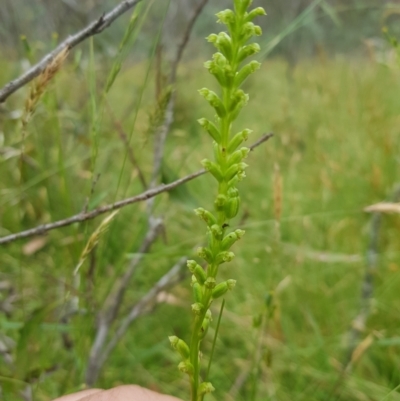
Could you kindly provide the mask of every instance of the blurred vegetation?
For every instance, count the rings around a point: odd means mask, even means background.
[[[275,50],[276,54],[282,55],[293,63],[302,57],[319,54],[323,51],[330,54],[354,52],[365,53],[365,40],[373,40],[379,43],[381,36],[381,27],[386,24],[394,34],[400,36],[400,4],[394,0],[255,0],[253,4],[265,6],[270,18],[262,22],[265,33],[264,39],[267,43],[272,39],[278,37],[305,11],[313,7],[296,25],[296,33],[282,43]],[[0,39],[1,47],[11,49],[18,55],[24,55],[24,47],[20,36],[26,36],[32,47],[40,53],[47,52],[52,43],[80,29],[120,2],[116,0],[87,0],[83,2],[72,0],[3,0],[0,5]],[[171,46],[198,0],[173,0],[170,5],[167,19],[164,46]],[[143,3],[154,3],[132,57],[136,58],[150,41],[166,4],[165,0],[151,0]],[[198,22],[195,34],[199,40],[196,46],[202,46],[202,38],[214,29],[215,20],[213,16],[217,11],[230,4],[230,0],[219,0],[208,5]],[[96,39],[96,45],[109,56],[115,53],[115,46],[124,31],[127,20],[125,16]]]
[[[227,300],[211,376],[217,390],[209,400],[334,401],[399,401],[400,361],[399,297],[400,273],[399,215],[384,216],[380,235],[378,268],[375,275],[371,315],[362,334],[361,342],[351,370],[342,373],[347,348],[346,333],[359,312],[371,220],[362,208],[389,197],[400,177],[400,70],[388,48],[365,47],[359,38],[381,37],[385,2],[371,2],[371,10],[337,12],[351,2],[332,2],[333,13],[318,6],[309,16],[312,20],[273,50],[276,57],[265,62],[261,71],[246,84],[252,99],[238,125],[254,128],[255,136],[272,130],[277,136],[250,156],[248,178],[242,185],[244,211],[237,221],[247,232],[232,267],[239,283]],[[157,41],[158,15],[162,10],[154,1],[134,48],[142,49],[137,63],[126,62],[106,98],[100,125],[96,113],[113,60],[105,49],[119,44],[127,19],[95,41],[95,54],[90,59],[90,42],[73,53],[41,101],[22,141],[20,120],[27,90],[17,92],[0,111],[0,236],[79,213],[89,198],[89,209],[142,191],[136,170],[125,158],[128,150],[116,127],[117,121],[125,132],[133,132],[131,146],[146,177],[151,174],[153,134],[148,128],[157,105],[155,97],[155,64],[151,50]],[[83,266],[80,290],[74,293],[73,273],[85,244],[102,219],[49,232],[48,236],[19,241],[0,248],[0,397],[6,401],[22,400],[20,393],[30,383],[36,400],[43,401],[81,388],[98,311],[112,285],[136,251],[146,230],[143,203],[122,209]],[[152,313],[137,320],[114,351],[96,386],[105,387],[132,382],[185,398],[186,382],[176,370],[177,359],[166,338],[173,333],[185,339],[190,322],[188,281],[178,286]],[[205,176],[156,199],[156,212],[164,216],[166,231],[141,264],[128,291],[126,308],[140,298],[182,255],[189,255],[202,238],[203,228],[191,209],[211,201],[209,177]],[[175,119],[164,158],[164,175],[182,176],[197,170],[210,148],[195,119],[209,114],[209,109],[196,92],[199,87],[214,85],[202,65],[203,57],[185,61],[179,71]],[[51,32],[57,30],[61,37],[82,24],[77,17],[68,24],[40,25],[38,5],[44,13],[55,2],[19,2],[15,0],[1,2],[3,46],[16,47],[15,60],[1,59],[0,82],[5,83],[20,70],[21,42],[14,42],[23,24],[35,58],[51,46]],[[308,3],[270,2],[266,43],[277,37]],[[213,3],[199,22],[187,54],[194,55],[201,39],[210,28]],[[74,295],[80,298],[80,311],[65,323],[60,320]],[[368,57],[332,57],[331,46],[337,53],[357,49]],[[87,2],[89,20],[98,15],[98,4]],[[302,57],[293,64],[292,52],[318,57]],[[4,9],[14,10],[14,19],[5,18]],[[300,7],[291,14],[286,14],[290,4]],[[323,39],[323,51],[319,52],[316,38]],[[281,205],[277,205],[279,186],[282,182]],[[93,176],[99,177],[91,196]],[[366,1],[353,2],[355,6],[367,5]],[[5,23],[15,22],[11,30]],[[20,157],[23,144],[25,157]]]

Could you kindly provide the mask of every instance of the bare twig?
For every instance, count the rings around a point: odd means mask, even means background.
[[[133,306],[127,316],[122,321],[111,339],[101,354],[100,364],[103,365],[112,351],[125,334],[129,327],[136,319],[142,315],[150,312],[157,305],[157,297],[160,293],[169,289],[180,282],[184,279],[186,270],[184,267],[186,265],[187,257],[182,257],[165,275],[161,277],[157,283]]]
[[[191,33],[194,25],[198,17],[209,0],[202,0],[194,11],[192,17],[189,22],[186,30],[184,34],[180,43],[179,43],[175,59],[173,62],[171,72],[170,78],[170,82],[176,82],[176,77],[178,66],[180,62],[185,48],[190,38]]]
[[[157,238],[163,223],[162,219],[153,216],[154,197],[147,199],[148,225],[148,231],[142,245],[138,256],[133,259],[129,265],[125,273],[117,283],[115,290],[109,294],[104,311],[100,317],[96,335],[90,354],[88,368],[86,372],[86,383],[90,385],[94,384],[108,356],[125,333],[131,323],[141,312],[143,307],[148,307],[149,302],[158,294],[157,288],[170,282],[169,277],[154,287],[147,298],[132,309],[131,313],[123,320],[113,338],[106,344],[108,334],[113,322],[117,319],[119,310],[122,304],[124,296],[130,281],[144,254],[148,252],[151,246]],[[148,188],[150,190],[155,188],[159,177],[164,153],[165,143],[173,121],[173,114],[175,101],[174,92],[169,97],[167,102],[163,108],[162,106],[163,116],[162,122],[158,128],[155,140],[153,169],[150,184]],[[176,72],[182,53],[190,35],[194,23],[207,1],[203,0],[201,6],[197,8],[192,19],[190,20],[182,42],[179,47],[176,57],[172,65],[172,70],[169,85],[174,86],[176,79]],[[178,269],[182,267],[180,262]]]
[[[165,113],[164,118],[163,124],[159,128],[157,134],[157,138],[155,142],[154,157],[152,179],[151,177],[150,188],[155,188],[159,175],[162,163],[162,160],[164,152],[164,147],[167,136],[170,130],[171,125],[173,121],[174,99],[174,94],[171,94],[164,113]]]
[[[360,344],[360,338],[365,330],[366,323],[371,311],[371,302],[373,295],[374,288],[373,286],[375,273],[378,267],[378,253],[379,255],[378,245],[382,214],[381,212],[374,212],[371,221],[370,237],[369,244],[366,255],[366,266],[362,286],[360,308],[359,312],[352,322],[347,334],[347,343],[340,373],[331,390],[328,399],[331,399],[334,394],[339,392],[336,399],[339,399],[343,383],[348,375],[351,371],[354,364],[359,358],[357,354],[358,347],[362,349],[368,348],[373,340],[373,335],[369,334]],[[393,193],[392,198],[395,201],[400,198],[400,186],[397,186]]]
[[[273,133],[269,133],[267,134],[263,134],[260,138],[259,140],[258,140],[250,146],[250,150],[252,151],[256,148],[261,145],[265,142],[272,138],[274,135]]]
[[[136,255],[130,262],[126,271],[123,276],[119,278],[106,300],[103,311],[99,316],[97,327],[96,336],[90,351],[88,366],[86,372],[86,384],[93,385],[103,365],[101,358],[102,352],[107,339],[108,334],[112,324],[117,317],[123,298],[132,276],[143,257],[150,249],[158,234],[160,228],[161,220],[152,223]]]
[[[9,96],[32,80],[37,76],[56,58],[58,54],[65,50],[65,48],[71,49],[88,38],[100,33],[108,27],[118,18],[130,9],[136,6],[141,0],[125,0],[118,5],[108,13],[103,15],[99,18],[77,33],[70,36],[57,46],[53,51],[49,53],[40,61],[19,77],[5,85],[0,91],[0,103],[4,102]]]
[[[371,306],[371,300],[373,296],[374,287],[373,286],[374,278],[378,265],[378,242],[382,216],[382,212],[375,212],[372,217],[371,222],[370,241],[366,256],[366,266],[361,293],[361,303],[359,313],[354,319],[348,333],[348,344],[344,364],[344,369],[349,370],[353,358],[353,354],[358,344],[360,337],[365,329],[366,322],[370,314]],[[395,189],[391,197],[394,202],[400,198],[400,186],[395,188]]]
[[[160,194],[171,190],[202,175],[207,171],[203,169],[191,174],[190,174],[171,183],[167,184],[163,184],[135,196],[124,199],[95,209],[89,212],[79,214],[54,222],[41,225],[37,227],[6,236],[0,238],[0,245],[12,242],[20,239],[38,235],[42,235],[49,231],[76,223],[78,223],[93,219],[102,214],[119,209],[131,204],[147,200]],[[274,134],[266,134],[249,148],[253,150],[272,137]]]
[[[2,237],[0,237],[0,244],[5,244],[20,239],[43,234],[49,231],[62,227],[68,226],[75,223],[78,223],[90,220],[100,215],[111,211],[116,210],[128,205],[139,202],[144,201],[160,194],[171,190],[206,173],[207,172],[203,169],[166,185],[162,184],[153,189],[144,192],[138,195],[103,206],[86,213],[80,213],[65,219],[50,223],[44,224],[28,230]]]
[[[125,292],[128,287],[131,278],[136,268],[139,264],[145,254],[148,253],[152,245],[156,239],[159,233],[162,226],[162,219],[152,219],[149,225],[149,228],[140,248],[139,247],[138,253],[130,262],[126,271],[120,280],[115,291],[111,294],[116,294],[115,296],[111,295],[105,303],[108,304],[107,319],[111,322],[117,314]]]

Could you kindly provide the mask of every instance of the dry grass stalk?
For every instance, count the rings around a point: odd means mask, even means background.
[[[76,267],[74,271],[74,276],[77,274],[80,268],[88,256],[96,246],[101,238],[107,230],[109,226],[113,219],[119,211],[117,210],[112,213],[103,220],[97,228],[91,235],[88,240],[85,247],[81,253],[80,258]]]
[[[78,263],[75,268],[73,274],[73,281],[72,285],[74,290],[73,294],[69,300],[66,308],[67,312],[66,316],[70,316],[75,313],[79,312],[79,290],[81,279],[79,272],[80,268],[83,264],[87,258],[97,245],[104,234],[108,229],[113,219],[119,211],[117,210],[112,213],[104,219],[97,228],[91,235],[88,240],[85,247],[82,252],[79,259]]]
[[[367,336],[364,340],[359,343],[352,353],[350,362],[346,367],[346,372],[348,373],[351,369],[365,353],[373,344],[375,339],[374,334],[372,333]]]
[[[400,203],[384,202],[383,202],[369,206],[364,209],[365,212],[369,212],[390,213],[400,213]]]
[[[54,77],[60,69],[67,56],[69,52],[69,48],[65,47],[46,67],[34,82],[30,89],[29,95],[25,103],[24,114],[23,112],[22,123],[23,129],[25,129],[31,117],[32,116],[41,97],[45,91],[49,83]]]
[[[273,181],[273,198],[274,214],[276,229],[276,235],[279,240],[280,238],[280,224],[282,212],[283,194],[283,181],[279,166],[276,162],[274,166]]]
[[[274,209],[274,217],[277,222],[280,222],[282,213],[282,199],[283,187],[282,178],[279,165],[276,163],[274,167],[273,184]]]

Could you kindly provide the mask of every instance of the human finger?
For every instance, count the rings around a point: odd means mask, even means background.
[[[52,401],[80,401],[81,399],[86,397],[104,391],[100,389],[88,389],[72,394],[63,396],[58,398]]]
[[[124,385],[108,390],[106,390],[89,395],[86,396],[80,399],[73,399],[70,401],[139,401],[182,401],[174,397],[160,394],[136,385]]]

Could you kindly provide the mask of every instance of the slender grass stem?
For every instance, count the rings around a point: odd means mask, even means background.
[[[209,376],[210,371],[213,357],[214,353],[219,330],[222,317],[225,304],[225,299],[223,299],[221,305],[220,312],[218,318],[216,329],[214,337],[208,365],[207,370],[205,377],[205,381],[207,381]]]

